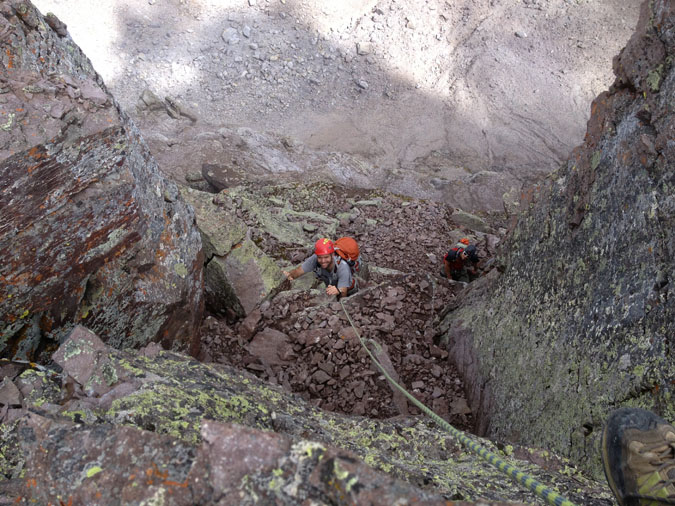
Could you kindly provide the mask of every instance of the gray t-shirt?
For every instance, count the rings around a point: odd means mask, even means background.
[[[338,263],[338,257],[334,254],[333,261],[334,267],[332,272],[322,268],[318,265],[317,255],[313,254],[302,263],[302,270],[306,273],[311,271],[322,281],[328,286],[332,285],[338,288],[350,288],[352,284],[352,277],[350,268],[346,261],[342,260]]]

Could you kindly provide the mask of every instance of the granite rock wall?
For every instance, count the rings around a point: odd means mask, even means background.
[[[159,340],[167,347],[179,347],[195,354],[199,351],[198,329],[203,309],[203,264],[200,239],[192,209],[182,200],[175,185],[162,177],[136,127],[118,106],[87,59],[55,16],[43,17],[29,2],[13,0],[0,3],[0,316],[0,355],[35,360],[50,354],[78,322],[86,325],[115,347],[139,346]]]
[[[605,418],[610,410],[623,406],[639,406],[651,409],[671,420],[675,419],[673,392],[675,384],[675,298],[672,293],[675,273],[675,117],[673,107],[675,100],[675,5],[667,0],[644,2],[636,33],[614,61],[615,84],[595,99],[584,143],[575,150],[569,161],[540,185],[523,195],[523,211],[501,249],[499,261],[503,274],[492,283],[478,283],[467,293],[463,307],[449,313],[443,322],[444,340],[465,378],[473,411],[477,414],[479,431],[489,437],[545,447],[570,457],[600,475],[598,443]]]

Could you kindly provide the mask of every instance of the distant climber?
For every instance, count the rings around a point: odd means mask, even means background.
[[[444,258],[444,268],[441,272],[441,275],[450,279],[457,281],[471,282],[478,277],[478,271],[476,265],[479,261],[479,259],[475,245],[471,245],[468,238],[462,238],[455,246],[448,251]]]
[[[334,243],[330,240],[326,238],[322,238],[316,241],[314,248],[314,254],[305,259],[301,265],[290,271],[283,271],[283,274],[290,280],[295,279],[309,272],[313,272],[319,280],[325,283],[326,287],[326,294],[330,295],[345,296],[350,295],[357,291],[356,282],[352,275],[349,264],[341,259],[336,253]]]

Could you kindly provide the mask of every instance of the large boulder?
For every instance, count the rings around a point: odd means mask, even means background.
[[[97,73],[54,16],[44,18],[28,1],[13,0],[0,3],[0,44],[3,73],[0,78],[2,117],[0,121],[0,340],[0,354],[34,359],[55,349],[76,323],[84,323],[105,341],[117,347],[138,346],[161,340],[165,346],[181,346],[196,354],[199,348],[198,329],[203,309],[201,243],[191,208],[180,198],[176,186],[162,177],[136,127],[116,104]]]
[[[277,291],[285,280],[280,269],[272,258],[264,253],[249,237],[250,233],[245,222],[236,216],[241,211],[227,194],[221,193],[216,195],[184,187],[182,194],[186,200],[194,206],[197,218],[197,225],[203,240],[206,266],[205,271],[205,291],[208,308],[214,313],[223,314],[231,318],[246,316],[262,302]]]
[[[601,476],[598,447],[602,426],[609,411],[620,406],[639,406],[653,410],[669,420],[675,419],[673,396],[675,361],[675,299],[672,286],[675,269],[675,114],[673,107],[675,95],[675,4],[668,0],[644,1],[637,31],[614,62],[615,84],[594,101],[585,141],[566,164],[526,195],[519,221],[502,247],[500,267],[504,274],[490,287],[488,282],[475,283],[460,309],[450,312],[443,323],[448,349],[467,381],[472,409],[477,416],[480,432],[491,437],[547,447],[573,458]]]
[[[328,204],[314,194],[329,194],[328,184],[309,185],[293,184],[282,186],[264,186],[246,182],[227,188],[224,174],[216,171],[209,176],[214,187],[223,188],[217,195],[186,187],[181,190],[182,197],[194,207],[205,253],[205,286],[206,302],[210,311],[233,319],[246,316],[263,302],[285,287],[286,280],[280,268],[289,268],[287,258],[293,254],[311,250],[311,245],[320,237],[337,237],[339,219],[330,215],[335,213],[334,204]],[[325,207],[321,212],[309,209],[295,210],[288,201],[281,198],[286,189],[301,201],[300,206],[307,207],[307,201],[313,200]],[[314,279],[307,275],[306,280]]]

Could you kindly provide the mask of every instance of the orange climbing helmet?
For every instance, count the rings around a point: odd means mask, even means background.
[[[461,238],[459,242],[463,244],[468,246],[469,244],[470,243],[468,238]]]
[[[314,251],[317,256],[332,254],[334,253],[335,249],[332,241],[326,238],[322,238],[316,241]]]

